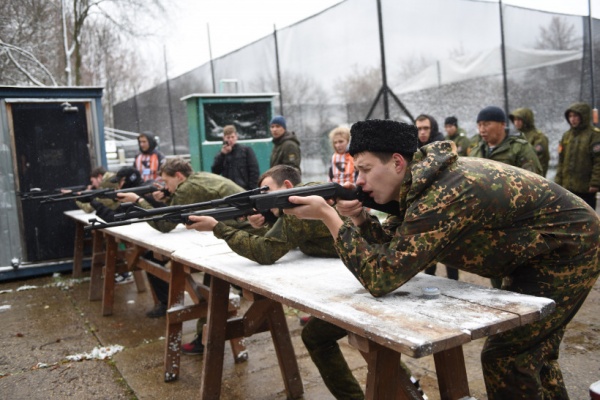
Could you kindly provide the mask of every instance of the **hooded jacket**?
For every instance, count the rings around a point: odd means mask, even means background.
[[[520,108],[515,110],[509,115],[509,119],[514,123],[514,119],[517,118],[523,121],[523,125],[521,131],[527,140],[533,147],[542,167],[542,176],[546,176],[550,159],[549,150],[549,142],[547,136],[536,128],[534,118],[533,111],[528,108]]]
[[[141,173],[143,181],[154,180],[158,179],[158,170],[165,160],[164,156],[160,151],[156,150],[157,143],[153,135],[148,132],[140,134],[148,140],[149,146],[148,150],[144,151],[139,146],[140,153],[136,157],[133,165]]]
[[[270,159],[270,167],[283,164],[295,167],[300,171],[301,154],[300,143],[294,132],[290,132],[286,130],[284,134],[281,137],[273,139],[273,147]]]
[[[440,132],[439,131],[439,126],[436,120],[431,116],[425,114],[421,114],[421,116],[423,116],[429,119],[431,127],[430,133],[430,137],[426,143],[422,143],[419,139],[418,146],[419,148],[428,144],[439,141],[444,141],[445,139],[444,135]]]
[[[589,192],[590,187],[600,187],[600,130],[590,124],[591,118],[591,109],[588,104],[579,102],[571,105],[565,112],[565,118],[568,123],[568,116],[571,111],[580,115],[581,121],[577,127],[572,127],[564,133],[562,138],[559,143],[559,157],[556,175],[555,182],[574,193],[584,194]]]

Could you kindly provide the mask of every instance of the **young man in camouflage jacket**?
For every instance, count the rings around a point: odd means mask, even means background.
[[[542,132],[536,128],[533,112],[530,108],[518,108],[509,114],[509,118],[517,130],[522,133],[533,148],[540,162],[542,169],[542,176],[546,177],[550,158],[549,153],[549,142],[547,136]]]
[[[592,208],[596,209],[596,195],[600,188],[600,130],[591,124],[591,110],[589,105],[585,103],[574,103],[566,110],[564,115],[571,127],[563,136],[559,144],[559,159],[555,178],[555,182],[585,200]]]
[[[526,294],[551,298],[556,302],[556,311],[543,320],[488,337],[482,352],[483,373],[489,399],[569,399],[558,362],[559,347],[567,325],[584,301],[599,275],[600,218],[585,202],[568,191],[534,173],[493,161],[477,158],[459,158],[452,142],[438,142],[417,150],[417,132],[414,126],[389,120],[368,120],[353,124],[350,150],[359,173],[357,183],[379,204],[399,199],[401,217],[390,217],[383,226],[376,218],[368,216],[359,201],[338,201],[335,212],[322,197],[290,197],[289,201],[306,206],[288,209],[284,212],[303,218],[321,219],[328,227],[334,239],[337,251],[346,266],[372,295],[378,297],[392,292],[435,261],[489,278],[505,278],[503,289]],[[351,217],[345,223],[339,215]]]

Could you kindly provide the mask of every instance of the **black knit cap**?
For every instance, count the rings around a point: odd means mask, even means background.
[[[371,120],[359,121],[352,125],[351,130],[351,139],[349,149],[349,153],[353,156],[364,151],[407,154],[411,155],[417,151],[418,135],[417,128],[413,125],[390,120],[383,120],[373,119]]]
[[[457,126],[458,121],[456,117],[454,116],[450,116],[445,119],[444,125],[452,125]]]
[[[477,123],[481,121],[489,121],[502,122],[506,123],[506,115],[502,109],[498,107],[494,106],[489,106],[482,109],[479,113],[477,117]]]

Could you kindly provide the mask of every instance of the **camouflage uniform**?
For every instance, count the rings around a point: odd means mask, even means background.
[[[219,175],[206,172],[198,172],[192,174],[176,188],[175,192],[171,196],[168,203],[169,206],[190,204],[204,202],[221,198],[245,191],[232,181]],[[153,221],[148,223],[149,225],[163,233],[169,232],[177,226],[177,223],[168,221]],[[234,221],[227,221],[234,226],[248,226],[248,223],[238,223]],[[154,207],[147,202],[142,202],[141,206],[146,209],[150,209]],[[212,208],[210,205],[205,208]]]
[[[341,228],[335,242],[338,253],[347,267],[371,294],[378,297],[394,291],[434,261],[486,277],[506,277],[504,289],[516,292],[552,298],[556,303],[556,311],[541,321],[488,337],[482,353],[483,372],[489,399],[568,399],[557,360],[559,347],[565,328],[586,298],[599,274],[599,256],[600,222],[599,216],[579,198],[554,183],[527,171],[484,159],[458,158],[451,142],[438,142],[420,149],[409,166],[400,193],[400,218],[392,216],[382,225],[373,217],[357,228],[347,221]]]
[[[467,151],[471,145],[471,141],[467,138],[465,130],[457,127],[457,131],[453,137],[450,137],[448,134],[444,140],[450,140],[454,142],[457,148],[458,156],[466,156],[468,155]]]
[[[503,142],[498,145],[490,152],[488,144],[481,140],[476,147],[473,147],[469,154],[469,157],[476,157],[489,159],[510,165],[522,168],[526,170],[534,172],[540,175],[542,174],[542,167],[533,147],[528,142],[520,133],[518,136],[512,135],[507,135]]]
[[[589,193],[589,187],[600,187],[600,130],[590,125],[590,106],[584,103],[574,103],[564,112],[568,122],[568,112],[573,111],[581,115],[581,121],[578,127],[572,128],[564,133],[559,145],[559,157],[555,182],[586,200],[595,209],[595,193]]]
[[[514,123],[514,119],[517,118],[523,121],[521,132],[532,146],[539,160],[542,167],[542,176],[546,176],[550,159],[549,152],[549,142],[547,136],[536,128],[533,113],[529,108],[518,108],[509,115],[510,120]]]
[[[118,189],[118,183],[113,183],[109,180],[116,175],[111,172],[104,172],[102,179],[98,189]],[[112,210],[116,210],[120,205],[120,203],[107,198],[98,198],[97,200],[104,205]],[[86,213],[91,213],[95,211],[94,207],[88,202],[81,202],[76,200],[76,205]]]
[[[333,244],[333,240],[327,227],[320,220],[301,220],[291,215],[283,215],[278,219],[264,236],[256,235],[249,232],[233,228],[219,222],[213,231],[216,237],[224,239],[232,250],[242,256],[263,265],[269,265],[274,263],[292,249],[298,248],[305,254],[316,257],[337,257]]]
[[[282,136],[276,139],[274,137],[273,142],[274,146],[270,158],[270,167],[283,164],[284,165],[290,165],[300,170],[301,156],[300,144],[299,141],[294,133],[286,131]]]

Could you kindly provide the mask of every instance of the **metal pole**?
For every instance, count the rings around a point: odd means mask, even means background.
[[[379,29],[380,51],[381,55],[382,75],[382,90],[384,109],[384,118],[389,120],[389,108],[387,92],[388,92],[387,77],[386,67],[385,50],[383,31],[382,15],[381,0],[377,0],[378,18]]]
[[[216,93],[216,87],[214,69],[213,59],[212,54],[211,42],[209,24],[208,22],[207,24],[208,45],[209,49],[210,64],[211,70],[211,77],[212,83],[213,93]]]
[[[591,0],[588,0],[589,20],[589,28],[588,32],[589,38],[590,66],[591,88],[592,109],[596,106],[595,100],[595,96],[594,73],[594,62],[593,39],[593,22],[591,4]]]
[[[274,23],[274,29],[273,33],[274,37],[275,52],[276,66],[277,80],[279,95],[279,101],[280,115],[284,115],[283,105],[281,81],[280,66],[278,48],[278,43],[276,26]]]
[[[140,125],[140,120],[138,104],[137,97],[138,96],[136,88],[134,86],[134,99],[133,97],[134,103],[135,113],[137,132],[139,133],[141,132]]]
[[[503,20],[503,9],[502,0],[499,0],[500,29],[501,37],[501,49],[502,69],[503,81],[504,103],[504,109],[507,114],[510,112],[509,109],[508,86],[507,81],[506,53],[505,48],[504,27]]]
[[[163,48],[164,59],[165,75],[166,81],[167,97],[169,117],[171,133],[171,138],[172,144],[173,154],[176,155],[175,138],[175,132],[172,111],[171,94],[170,89],[170,85],[168,75],[168,70],[166,54],[166,47]]]

